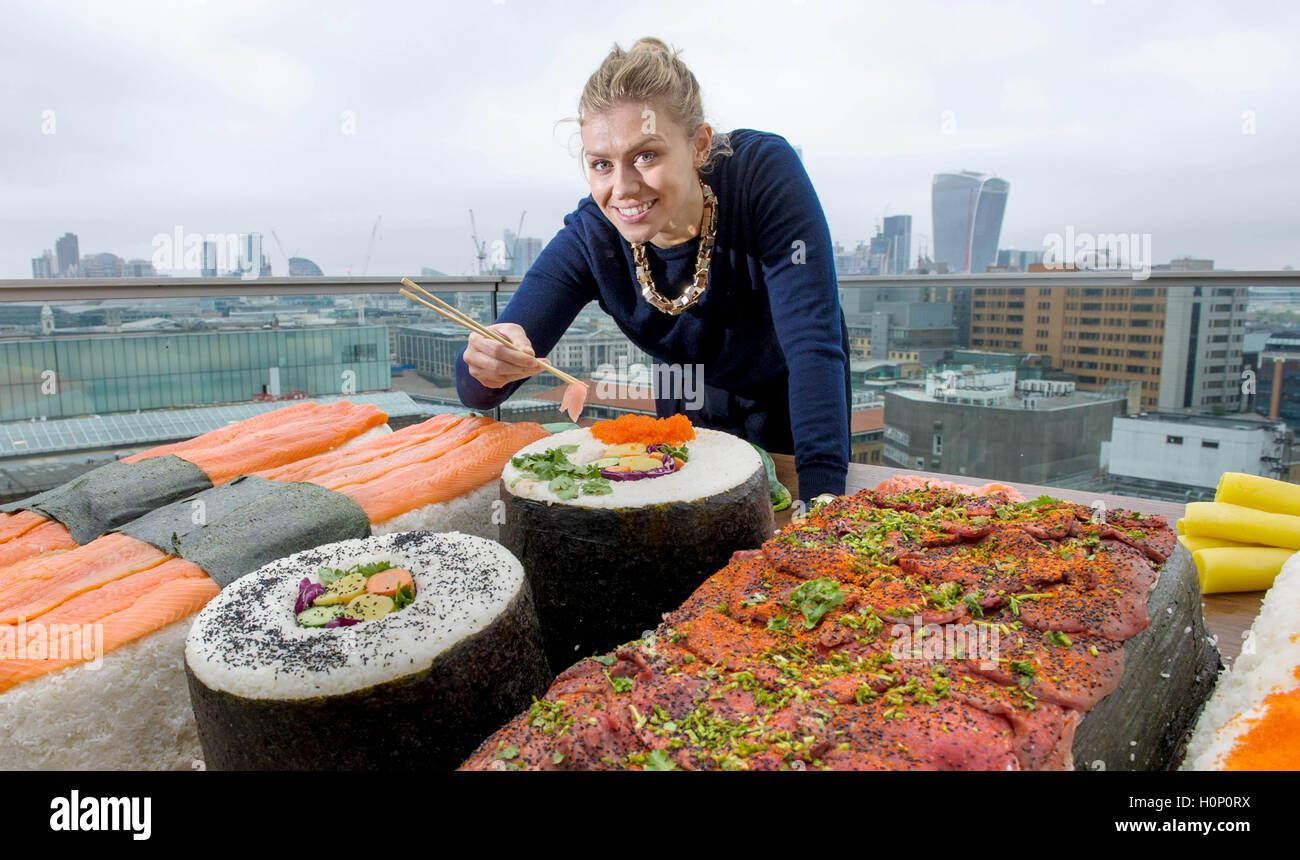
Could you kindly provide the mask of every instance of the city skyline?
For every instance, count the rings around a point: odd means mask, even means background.
[[[811,1],[766,4],[769,14],[734,15],[737,7],[667,4],[658,24],[625,10],[574,3],[557,16],[523,3],[495,2],[432,9],[271,13],[251,4],[132,4],[128,7],[16,5],[14,47],[0,62],[12,84],[11,119],[0,133],[0,169],[7,195],[0,277],[23,278],[54,235],[76,232],[91,251],[149,260],[153,236],[174,231],[278,233],[286,246],[335,274],[362,263],[377,213],[385,219],[369,273],[404,274],[429,266],[456,275],[474,270],[467,209],[474,208],[483,235],[497,236],[527,210],[526,232],[548,242],[588,190],[572,151],[574,126],[555,122],[573,114],[579,90],[611,45],[654,34],[674,45],[702,83],[706,115],[719,131],[748,126],[780,134],[799,148],[836,240],[851,246],[887,215],[913,215],[913,251],[934,245],[928,222],[929,178],[939,171],[973,169],[1009,178],[1018,188],[1006,211],[1000,247],[1041,250],[1045,236],[1067,232],[1151,234],[1156,258],[1202,255],[1229,269],[1279,268],[1298,262],[1291,202],[1300,191],[1289,151],[1300,125],[1293,109],[1299,75],[1289,45],[1300,30],[1300,11],[1278,3],[1248,9],[1130,6],[1124,2],[1061,4],[1023,17],[1008,3],[971,9],[940,4],[838,5]],[[277,249],[267,247],[275,273],[287,270]],[[722,31],[728,39],[702,39],[697,33]],[[355,54],[374,62],[338,61]]]

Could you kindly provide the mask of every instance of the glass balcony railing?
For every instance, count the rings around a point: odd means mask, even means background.
[[[1292,480],[1291,424],[1300,418],[1300,350],[1291,357],[1258,305],[1300,295],[1300,276],[1290,271],[1155,271],[1140,281],[1127,272],[1005,273],[970,275],[841,276],[838,281],[850,334],[853,391],[852,458],[857,464],[1177,500],[1207,498],[1222,471],[1247,471]],[[383,397],[389,414],[422,415],[463,409],[455,393],[454,364],[467,332],[398,294],[400,277],[190,278],[17,279],[0,282],[0,498],[17,498],[123,453],[200,432],[293,398]],[[594,303],[581,313],[550,357],[559,368],[594,382],[586,415],[600,419],[628,411],[654,412],[651,362]],[[423,286],[478,321],[489,324],[506,305],[519,278],[420,278]],[[560,420],[560,380],[539,374],[495,412],[503,420]]]

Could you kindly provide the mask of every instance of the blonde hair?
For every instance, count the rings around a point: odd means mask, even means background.
[[[589,78],[579,99],[578,117],[570,119],[581,126],[586,118],[609,109],[618,101],[653,102],[667,113],[670,118],[684,129],[688,140],[693,140],[705,120],[699,84],[694,75],[678,57],[680,50],[673,50],[658,38],[646,37],[637,40],[626,52],[616,43],[599,67]],[[733,153],[726,133],[714,131],[709,156],[698,170],[705,175],[714,168],[719,159]]]

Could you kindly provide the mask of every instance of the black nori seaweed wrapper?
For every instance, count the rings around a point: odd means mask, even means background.
[[[455,769],[490,735],[545,692],[551,679],[542,649],[539,622],[526,580],[503,612],[479,633],[469,636],[438,657],[428,670],[342,695],[300,700],[248,699],[207,688],[185,667],[207,770],[317,770],[321,771]]]
[[[1213,690],[1221,658],[1204,625],[1198,576],[1190,554],[1180,543],[1160,570],[1160,576],[1147,601],[1149,627],[1124,642],[1124,675],[1118,687],[1085,715],[1076,729],[1072,750],[1075,770],[1160,770],[1175,767],[1205,702]]]
[[[762,467],[736,488],[707,499],[626,509],[598,509],[517,498],[501,481],[501,498],[505,503],[499,541],[522,562],[535,595],[548,661],[556,674],[585,656],[604,653],[659,625],[663,613],[678,607],[699,585],[727,564],[735,551],[757,548],[773,534],[774,526],[767,475]]]
[[[116,530],[198,565],[223,587],[269,562],[305,550],[341,540],[370,537],[370,523],[363,509],[346,496],[311,483],[285,483],[248,475],[158,509],[122,526]]]
[[[209,477],[197,466],[174,455],[164,455],[130,463],[116,462],[103,465],[57,487],[28,498],[0,506],[0,512],[8,513],[20,510],[34,511],[63,524],[77,543],[84,545],[114,528],[174,501],[212,487]]]

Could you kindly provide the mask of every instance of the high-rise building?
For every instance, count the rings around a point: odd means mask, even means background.
[[[218,256],[216,243],[205,239],[202,246],[202,252],[201,277],[216,277],[218,274]]]
[[[32,258],[32,278],[52,278],[56,277],[57,273],[56,263],[52,251],[47,249],[38,257]]]
[[[292,277],[298,276],[317,277],[323,276],[322,270],[310,259],[298,257],[290,257],[288,260],[288,275]]]
[[[997,267],[1014,271],[1027,272],[1031,264],[1041,264],[1044,259],[1044,252],[1012,249],[1000,249],[997,254]]]
[[[935,246],[934,261],[948,264],[949,272],[983,272],[996,263],[998,242],[1009,189],[1009,181],[968,170],[954,173],[941,173],[934,176],[932,187],[933,236]]]
[[[57,272],[59,277],[77,277],[79,274],[80,260],[78,237],[70,232],[56,241]]]
[[[90,278],[106,278],[115,277],[119,278],[123,276],[124,262],[121,258],[111,253],[100,253],[83,257],[81,264],[82,276]]]
[[[158,274],[151,261],[139,259],[134,259],[126,262],[123,267],[123,277],[137,278],[154,277]]]
[[[924,287],[868,287],[840,288],[840,300],[849,328],[858,330],[857,340],[870,344],[866,357],[885,360],[893,352],[903,351],[917,354],[917,360],[927,364],[936,361],[957,345],[957,330],[953,323],[953,309],[950,304],[936,302],[929,298]]]
[[[1156,287],[1137,282],[1133,287],[974,287],[972,295],[970,347],[1047,355],[1054,366],[1074,375],[1083,390],[1136,389],[1136,404],[1141,411],[1240,411],[1240,386],[1247,300],[1247,287]]]
[[[504,249],[509,259],[509,268],[507,274],[515,276],[522,276],[526,273],[541,252],[543,245],[541,238],[519,236],[508,229],[503,231],[503,237]]]
[[[880,273],[891,275],[902,275],[909,266],[911,248],[912,218],[909,214],[884,217],[882,234],[886,241],[887,255]]]

